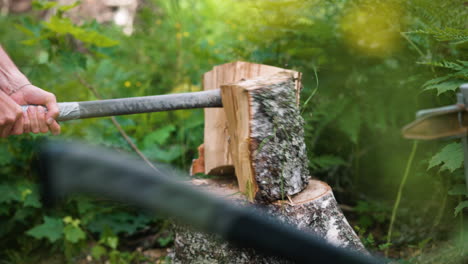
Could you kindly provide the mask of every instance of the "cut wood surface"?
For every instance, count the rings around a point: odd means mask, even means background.
[[[306,187],[309,179],[308,162],[304,137],[303,122],[296,100],[296,78],[292,72],[281,72],[268,76],[263,76],[226,85],[221,86],[223,105],[228,122],[228,128],[230,139],[230,149],[239,185],[240,191],[246,194],[249,200],[266,201],[284,200],[288,196],[294,195]]]
[[[204,147],[204,144],[203,144],[198,147],[198,153],[199,157],[198,158],[193,160],[192,163],[192,165],[190,169],[190,175],[193,175],[191,176],[201,173],[205,173]]]
[[[367,252],[354,231],[350,226],[342,213],[334,197],[331,189],[326,183],[312,179],[306,188],[301,192],[293,196],[287,201],[276,202],[268,205],[256,208],[260,213],[264,213],[277,218],[281,221],[292,225],[300,229],[317,235],[333,245],[359,251],[365,253]],[[283,259],[257,254],[254,250],[236,247],[214,235],[204,234],[182,225],[175,225],[174,263],[276,263],[291,263]],[[192,180],[193,185],[220,198],[228,199],[231,203],[241,206],[256,206],[249,203],[244,195],[240,194],[235,180]]]
[[[224,109],[220,108],[218,109],[205,109],[204,147],[205,149],[205,173],[213,175],[234,174],[234,164],[229,149],[229,137],[226,118]],[[234,83],[244,79],[248,79],[260,76],[268,76],[283,71],[288,71],[295,74],[297,80],[295,89],[300,90],[300,73],[276,67],[265,65],[238,61],[217,66],[203,75],[203,84],[204,90],[218,89],[224,84]],[[299,95],[297,92],[297,103],[299,100]]]

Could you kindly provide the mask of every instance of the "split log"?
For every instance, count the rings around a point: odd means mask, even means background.
[[[233,84],[221,86],[223,105],[228,122],[228,128],[231,142],[230,147],[240,190],[251,200],[271,202],[284,199],[301,191],[307,186],[309,179],[308,162],[303,128],[304,122],[300,114],[299,108],[296,102],[296,80],[294,74],[290,72],[281,72],[273,75],[259,77]]]
[[[305,190],[291,197],[290,201],[280,201],[264,206],[254,208],[261,213],[273,216],[306,232],[310,232],[321,237],[326,241],[334,245],[366,253],[366,250],[342,213],[334,197],[331,189],[326,183],[312,179]],[[175,225],[175,238],[173,252],[173,263],[246,263],[266,263],[270,264],[291,262],[280,258],[262,255],[251,249],[236,247],[216,236],[198,232],[182,225]],[[249,203],[245,196],[240,193],[235,180],[192,180],[193,184],[214,195],[228,200],[234,204],[241,206],[256,206]]]
[[[205,109],[204,146],[205,150],[205,174],[215,175],[234,174],[234,165],[229,148],[230,143],[225,112],[223,108],[218,109],[214,108],[208,109]],[[218,89],[223,85],[237,82],[243,79],[248,79],[260,76],[268,76],[279,72],[286,71],[293,73],[296,77],[296,89],[300,91],[300,73],[293,71],[271,66],[238,61],[216,66],[210,71],[203,75],[203,84],[204,90]],[[297,104],[299,101],[299,93],[297,93]]]

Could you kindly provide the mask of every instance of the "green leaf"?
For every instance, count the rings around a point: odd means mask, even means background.
[[[0,186],[0,203],[9,203],[13,201],[21,201],[21,195],[19,191],[16,187],[16,186],[9,184],[3,184],[1,185]]]
[[[49,53],[45,51],[40,51],[37,57],[37,60],[38,64],[47,64],[49,61]]]
[[[145,149],[150,149],[156,145],[161,145],[166,143],[166,142],[169,138],[172,132],[176,130],[176,127],[173,125],[168,125],[163,127],[152,132],[145,136],[143,143]]]
[[[56,241],[62,237],[63,231],[63,224],[62,220],[63,219],[44,216],[44,223],[33,228],[27,231],[26,234],[27,234],[37,239],[47,238],[52,243]]]
[[[450,195],[463,195],[468,196],[468,192],[467,187],[465,184],[458,184],[454,186],[448,191],[449,196]]]
[[[76,202],[77,202],[78,211],[80,214],[84,214],[89,211],[96,208],[96,207],[89,199],[80,197],[81,198],[78,198]]]
[[[132,234],[136,231],[148,225],[152,219],[150,216],[143,214],[137,214],[137,215],[125,212],[112,212],[114,213],[97,214],[95,218],[88,223],[86,228],[93,232],[102,232],[107,229],[112,233],[115,234],[123,233]]]
[[[118,245],[119,242],[118,237],[114,236],[108,236],[110,237],[106,237],[105,241],[106,245],[107,245],[112,249],[116,249]]]
[[[449,69],[457,71],[462,70],[463,70],[463,65],[460,63],[448,61],[442,61],[438,62],[416,62],[419,64],[427,65],[432,66]]]
[[[24,206],[26,206],[36,208],[41,208],[42,206],[41,202],[40,201],[39,194],[38,190],[34,189],[33,188],[32,192],[27,195],[26,196],[24,199]]]
[[[435,89],[437,90],[437,94],[439,95],[448,91],[455,91],[459,86],[465,82],[464,80],[450,80],[448,81],[447,81],[439,83],[426,86],[424,90],[431,90]]]
[[[171,162],[175,160],[180,157],[183,153],[184,149],[181,145],[173,145],[168,148],[164,148],[164,149],[157,146],[154,146],[150,149],[146,149],[143,151],[145,155],[147,155],[148,158],[165,162]]]
[[[81,1],[76,1],[75,3],[68,5],[59,6],[58,9],[60,11],[65,12],[74,8],[81,4]]]
[[[27,46],[33,46],[39,43],[40,39],[38,38],[34,38],[36,39],[32,39],[20,41],[21,44]]]
[[[80,227],[75,225],[69,224],[70,225],[66,225],[64,229],[63,227],[63,231],[66,240],[72,243],[75,243],[85,238],[86,236],[85,234]]]
[[[91,255],[93,258],[98,260],[103,256],[107,254],[107,249],[100,245],[95,245],[91,250]]]
[[[432,157],[429,163],[428,170],[436,166],[442,165],[440,169],[442,171],[447,170],[451,172],[457,169],[462,167],[463,159],[464,159],[462,145],[459,143],[455,142],[445,146],[444,148]]]
[[[56,2],[44,1],[36,0],[32,2],[32,7],[38,10],[47,10],[55,7],[58,3]]]
[[[70,33],[79,40],[83,41],[85,43],[94,45],[98,47],[110,47],[118,45],[119,43],[118,41],[111,39],[95,31],[88,31],[83,30],[79,31],[75,31],[74,33]]]
[[[66,18],[60,18],[55,16],[50,19],[49,23],[48,21],[43,23],[46,28],[58,34],[62,35],[71,34],[77,39],[87,44],[94,45],[98,47],[109,47],[117,45],[119,42],[111,39],[95,31],[87,30],[80,27],[74,25],[70,19]]]
[[[457,216],[464,208],[468,208],[468,200],[466,201],[460,202],[456,207],[454,211],[454,215]]]
[[[169,244],[173,242],[174,238],[172,233],[171,233],[167,236],[158,238],[158,242],[161,247],[165,247],[169,245]]]
[[[34,32],[29,29],[26,27],[20,24],[15,24],[15,28],[19,30],[25,34],[30,37],[34,37],[35,36]]]

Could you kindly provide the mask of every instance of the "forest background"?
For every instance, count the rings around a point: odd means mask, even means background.
[[[369,250],[402,263],[462,263],[466,260],[468,239],[467,212],[468,203],[463,172],[463,152],[459,140],[415,142],[401,138],[401,127],[413,120],[418,109],[454,104],[457,87],[468,80],[468,32],[467,28],[468,2],[460,0],[357,0],[275,0],[242,1],[190,0],[144,0],[138,9],[134,33],[128,37],[116,26],[99,24],[93,20],[76,26],[65,16],[73,6],[62,8],[46,22],[41,19],[43,12],[55,5],[45,1],[35,1],[31,12],[0,17],[0,42],[34,84],[56,94],[59,101],[96,100],[89,86],[93,87],[105,98],[115,98],[195,91],[201,90],[201,76],[215,65],[240,60],[277,66],[302,71],[304,88],[301,97],[301,111],[305,120],[306,142],[312,175],[330,184],[345,213]],[[173,238],[169,221],[162,216],[146,214],[124,205],[81,197],[70,199],[53,210],[43,207],[39,197],[37,177],[31,166],[34,146],[45,136],[26,135],[0,139],[0,263],[54,263],[107,260],[111,263],[143,263],[154,250],[170,248]],[[167,163],[187,171],[203,138],[203,110],[191,110],[117,117],[118,122],[135,143],[150,160]],[[63,123],[61,139],[77,139],[128,152],[133,151],[109,118],[100,118]]]

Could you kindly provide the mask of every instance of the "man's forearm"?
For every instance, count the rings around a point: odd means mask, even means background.
[[[16,66],[4,50],[0,44],[0,89],[4,92],[8,94],[12,94],[13,93],[25,85],[29,84],[29,80],[24,76]]]

